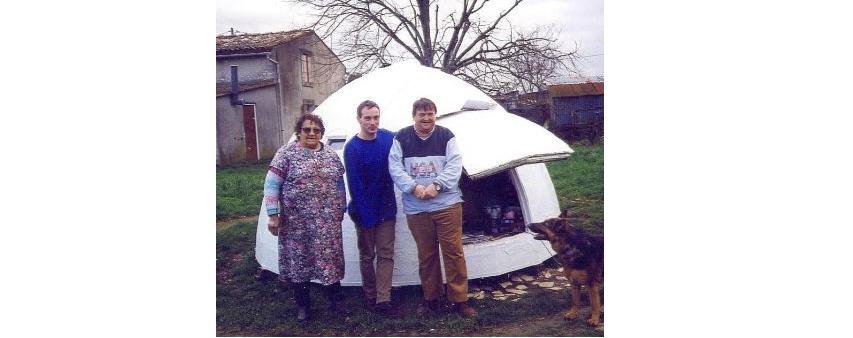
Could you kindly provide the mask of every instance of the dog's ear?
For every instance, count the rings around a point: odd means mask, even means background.
[[[556,218],[558,219],[554,219],[553,229],[557,232],[562,233],[567,233],[571,231],[572,227],[568,219],[564,218]]]
[[[561,218],[551,218],[545,221],[545,222],[548,228],[556,232],[560,231],[563,227],[563,225],[565,221],[565,219]]]

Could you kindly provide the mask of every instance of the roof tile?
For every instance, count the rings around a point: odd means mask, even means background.
[[[288,42],[311,33],[311,30],[295,30],[288,31],[253,34],[227,35],[221,35],[216,37],[216,54],[221,55],[268,51],[274,47]]]

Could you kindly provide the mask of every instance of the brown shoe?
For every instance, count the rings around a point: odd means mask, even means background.
[[[416,310],[416,314],[420,316],[430,314],[434,314],[439,312],[439,302],[436,298],[436,300],[425,300],[420,304],[418,306]]]
[[[457,303],[454,303],[453,306],[454,311],[464,318],[468,318],[476,316],[477,314],[476,310],[472,307],[467,304],[467,302],[461,302]]]

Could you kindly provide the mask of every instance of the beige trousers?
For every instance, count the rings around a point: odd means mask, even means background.
[[[433,212],[426,212],[413,215],[407,215],[408,224],[417,246],[419,263],[419,273],[425,300],[435,300],[441,296],[442,286],[442,280],[439,253],[439,247],[444,261],[445,275],[447,282],[446,295],[451,302],[462,302],[467,300],[468,285],[466,264],[461,237],[462,233],[462,209],[461,202],[445,209]]]

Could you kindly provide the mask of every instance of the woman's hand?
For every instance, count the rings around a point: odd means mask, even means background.
[[[269,216],[268,227],[268,229],[273,236],[278,236],[279,231],[280,227],[280,214],[275,214],[277,215],[273,215]]]

